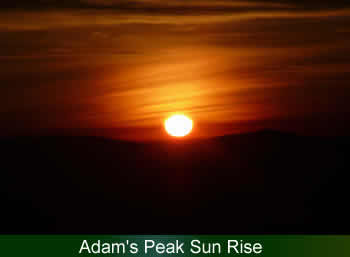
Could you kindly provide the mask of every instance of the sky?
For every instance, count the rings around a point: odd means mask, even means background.
[[[350,127],[349,117],[350,107],[350,2],[343,0],[323,1],[305,0],[238,1],[224,0],[171,0],[110,0],[5,0],[0,3],[0,121],[2,133],[17,133],[54,130],[101,131],[109,136],[132,139],[156,139],[164,136],[162,125],[165,118],[174,113],[184,113],[194,120],[193,137],[209,137],[232,133],[240,133],[265,128],[315,135],[346,134]]]

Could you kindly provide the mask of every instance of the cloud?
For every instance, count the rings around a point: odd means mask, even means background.
[[[176,11],[177,8],[186,9],[198,8],[192,11],[197,11],[202,8],[203,10],[208,9],[219,10],[220,8],[239,7],[263,7],[272,8],[285,7],[290,6],[290,3],[283,3],[268,1],[270,2],[263,1],[221,0],[216,1],[206,0],[175,0],[171,1],[151,0],[36,0],[32,1],[20,0],[2,1],[2,8],[27,9],[38,9],[61,8],[97,9],[108,9],[110,8],[122,10],[145,11],[158,11],[160,12],[170,10]]]
[[[98,9],[109,8],[129,10],[146,10],[161,11],[179,8],[197,9],[193,11],[198,11],[198,8],[209,9],[214,9],[214,10],[222,8],[239,7],[282,8],[294,6],[300,8],[324,9],[349,6],[348,0],[335,0],[331,1],[325,0],[244,0],[219,0],[215,1],[209,0],[171,0],[167,1],[161,0],[34,0],[30,1],[24,0],[3,0],[1,4],[3,8],[28,9],[68,8],[91,9]]]
[[[304,19],[350,16],[350,6],[341,0],[332,1],[332,4],[325,6],[323,1],[308,0],[304,2],[297,0],[263,1],[221,0],[217,1],[205,0],[194,0],[190,1],[180,0],[172,1],[150,0],[62,0],[37,0],[33,1],[16,0],[2,2],[2,9],[0,19],[0,30],[35,30],[55,28],[94,26],[104,26],[124,24],[173,24],[177,25],[206,24],[211,24],[252,19]]]
[[[105,11],[93,11],[61,10],[39,11],[24,11],[18,10],[1,14],[0,20],[0,29],[5,30],[36,30],[54,28],[85,27],[83,26],[105,26],[125,24],[169,24],[178,25],[209,24],[222,23],[234,21],[261,19],[317,19],[346,17],[350,15],[350,9],[338,9],[334,10],[308,11],[244,11],[228,12],[224,14],[180,15],[172,15],[136,14]]]
[[[29,116],[37,117],[45,122],[52,116],[59,122],[97,126],[131,125],[146,122],[156,124],[162,117],[175,109],[188,111],[200,120],[217,119],[230,121],[244,118],[252,120],[268,116],[287,115],[296,110],[302,112],[299,104],[319,112],[324,111],[326,101],[330,111],[335,111],[341,95],[349,96],[349,90],[345,89],[349,83],[348,66],[350,8],[342,1],[335,1],[326,6],[323,1],[231,1],[227,0],[167,1],[156,0],[112,1],[83,0],[78,1],[4,1],[7,8],[0,11],[0,29],[2,36],[0,43],[1,79],[0,97],[3,113],[7,110],[16,122]]]

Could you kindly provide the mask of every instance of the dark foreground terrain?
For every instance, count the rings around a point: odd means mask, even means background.
[[[24,137],[1,140],[0,211],[0,233],[197,233],[350,233],[350,221],[349,202],[350,142],[348,138],[334,138],[306,137],[270,131],[262,131],[250,134],[227,136],[208,140],[153,143],[132,143],[92,137]]]

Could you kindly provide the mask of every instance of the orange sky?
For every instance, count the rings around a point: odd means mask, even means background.
[[[263,127],[286,128],[297,131],[303,130],[311,124],[316,124],[313,129],[324,128],[330,120],[335,123],[342,119],[350,109],[346,100],[350,95],[349,85],[350,7],[343,1],[334,1],[333,5],[318,4],[314,1],[303,3],[299,1],[170,1],[145,0],[141,1],[34,1],[30,4],[20,0],[6,2],[0,17],[0,30],[2,35],[0,55],[1,81],[0,94],[1,106],[0,121],[8,131],[46,129],[114,129],[115,137],[126,138],[133,140],[163,137],[162,125],[165,118],[173,113],[180,112],[189,115],[195,123],[193,136],[215,136],[227,133],[248,131]],[[334,127],[342,127],[337,123]]]

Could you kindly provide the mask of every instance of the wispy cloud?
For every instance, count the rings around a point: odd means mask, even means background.
[[[164,15],[123,13],[107,11],[83,11],[69,10],[31,11],[21,11],[17,10],[1,14],[0,21],[0,28],[3,30],[35,30],[53,28],[83,27],[86,26],[104,26],[126,24],[162,24],[177,25],[210,24],[259,19],[317,19],[346,17],[350,17],[350,8],[345,9],[312,11],[245,11],[227,12],[223,14],[182,15]]]
[[[0,12],[0,57],[2,61],[0,65],[0,101],[2,105],[0,119],[13,124],[25,123],[30,115],[40,124],[53,123],[92,127],[134,126],[158,124],[168,114],[177,110],[188,112],[199,122],[225,122],[248,121],[295,116],[299,117],[323,112],[336,113],[336,108],[346,96],[350,96],[348,86],[350,79],[347,71],[349,67],[349,43],[350,6],[341,0],[332,1],[332,5],[325,5],[323,1],[271,1],[253,1],[207,0],[185,1],[137,0],[105,1],[91,0],[69,1],[59,0],[36,1],[12,0],[1,3],[4,7]],[[349,109],[349,105],[344,105],[343,110]]]
[[[128,24],[189,24],[203,24],[220,23],[253,19],[312,19],[350,16],[350,6],[342,4],[341,0],[332,1],[332,5],[325,6],[320,2],[308,1],[304,2],[298,1],[242,1],[222,0],[218,1],[200,0],[187,1],[183,0],[170,1],[150,0],[114,0],[110,1],[104,0],[87,0],[59,1],[55,0],[37,1],[27,1],[21,0],[9,1],[2,2],[3,8],[1,12],[0,21],[0,28],[3,30],[33,30],[53,28],[61,28],[85,26],[101,26]]]

